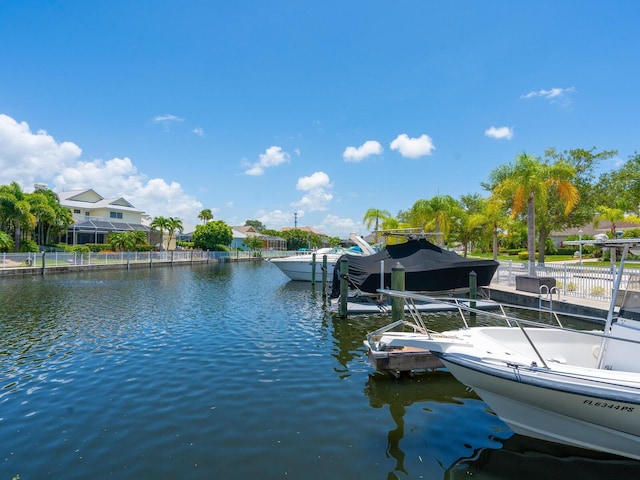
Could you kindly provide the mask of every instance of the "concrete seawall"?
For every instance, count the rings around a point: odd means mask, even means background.
[[[80,272],[102,270],[114,270],[169,267],[200,265],[231,262],[254,261],[261,261],[262,259],[257,256],[252,258],[226,258],[198,259],[183,261],[166,261],[155,260],[151,262],[110,263],[106,264],[76,265],[52,266],[45,266],[44,271],[42,266],[16,267],[4,268],[0,269],[0,277],[11,276],[31,276]]]
[[[605,318],[608,312],[609,306],[609,302],[591,300],[579,297],[561,296],[554,295],[552,302],[552,309],[557,312],[596,317]],[[534,308],[540,307],[540,297],[535,294],[520,291],[516,291],[514,287],[510,287],[501,285],[491,285],[489,289],[490,298],[498,302]],[[542,306],[548,309],[549,305],[548,297],[544,297]]]

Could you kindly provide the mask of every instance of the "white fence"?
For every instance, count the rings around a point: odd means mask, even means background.
[[[171,250],[173,251],[147,252],[118,252],[78,253],[56,252],[34,253],[0,253],[0,269],[38,267],[55,267],[72,266],[76,267],[98,265],[139,264],[151,264],[155,262],[184,263],[192,262],[223,261],[231,259],[245,259],[257,257],[254,252],[245,251],[222,252],[191,250]]]
[[[556,288],[563,295],[606,301],[610,301],[613,289],[614,273],[612,267],[594,267],[570,263],[549,263],[542,266],[536,264],[536,277],[553,277],[556,281]],[[527,263],[509,261],[511,262],[501,262],[499,267],[494,276],[492,283],[515,286],[516,282],[516,276],[527,275]],[[640,289],[638,282],[640,275],[640,269],[631,264],[626,265],[620,285],[621,290],[631,289],[636,290]]]

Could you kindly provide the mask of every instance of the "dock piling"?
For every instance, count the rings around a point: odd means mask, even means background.
[[[397,291],[404,291],[406,282],[406,274],[404,266],[399,261],[392,267],[391,280],[391,289]],[[392,308],[391,321],[394,322],[400,320],[404,317],[404,301],[402,298],[394,296],[392,300]]]
[[[339,312],[340,318],[347,318],[348,284],[348,261],[344,259],[340,261],[340,293]]]
[[[477,287],[477,275],[475,271],[471,271],[469,275],[469,286],[470,308],[476,309]],[[470,326],[475,327],[476,325],[476,313],[472,311],[470,314]]]

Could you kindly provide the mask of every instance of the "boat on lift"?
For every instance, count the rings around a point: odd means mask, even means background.
[[[335,266],[340,258],[344,255],[359,257],[375,254],[376,250],[360,236],[352,233],[348,238],[355,244],[356,248],[331,247],[325,248],[321,248],[311,252],[305,251],[298,254],[285,257],[274,257],[267,260],[278,267],[286,276],[295,281],[313,281],[322,282],[324,259],[326,256],[327,264],[327,281],[332,281]],[[315,279],[312,273],[314,269],[314,260],[315,262]]]

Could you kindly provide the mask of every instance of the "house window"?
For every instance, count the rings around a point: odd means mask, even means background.
[[[121,219],[123,218],[123,213],[121,212],[110,212],[110,218]]]
[[[75,214],[80,214],[81,212],[81,210],[79,209],[74,209],[73,212]]]

